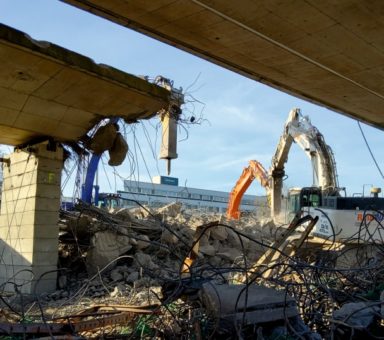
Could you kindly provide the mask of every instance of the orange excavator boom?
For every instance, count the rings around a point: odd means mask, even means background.
[[[235,186],[232,190],[229,197],[229,201],[226,215],[228,219],[240,219],[240,211],[239,209],[242,198],[244,194],[254,179],[257,179],[262,186],[269,192],[270,186],[269,180],[267,172],[261,164],[261,163],[255,160],[251,160],[248,167],[244,168],[244,169],[240,177]]]

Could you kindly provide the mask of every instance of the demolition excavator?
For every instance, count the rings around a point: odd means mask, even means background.
[[[268,172],[258,161],[253,160],[249,162],[249,166],[245,169],[230,194],[227,212],[227,219],[238,219],[240,215],[239,206],[243,195],[255,178],[266,190],[267,195],[271,210],[271,215],[276,223],[288,223],[295,216],[310,215],[314,217],[318,216],[319,220],[312,233],[318,236],[332,240],[362,239],[366,241],[383,241],[382,236],[384,232],[381,227],[381,221],[383,220],[384,198],[380,197],[381,188],[371,188],[372,197],[345,197],[345,188],[339,188],[335,159],[331,147],[325,143],[324,138],[317,128],[312,125],[308,117],[302,115],[300,109],[296,108],[290,111]],[[283,198],[283,182],[285,175],[284,167],[291,147],[295,141],[311,160],[313,172],[313,183],[312,187],[294,188],[290,189],[287,198]]]

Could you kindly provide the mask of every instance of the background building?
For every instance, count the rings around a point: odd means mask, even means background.
[[[138,206],[134,201],[153,207],[159,207],[169,203],[177,201],[182,203],[185,208],[202,210],[208,212],[216,212],[225,213],[228,203],[229,193],[227,192],[185,187],[178,185],[178,179],[173,177],[159,176],[153,178],[153,183],[127,180],[124,181],[124,191],[117,191],[123,199],[122,205],[129,207]],[[241,211],[255,211],[257,206],[267,206],[267,201],[266,196],[244,195],[242,201],[240,208]]]

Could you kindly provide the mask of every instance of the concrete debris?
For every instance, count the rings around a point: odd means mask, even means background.
[[[234,248],[222,248],[221,251],[216,254],[218,256],[229,261],[234,262],[234,261],[244,255],[243,254],[240,249]]]
[[[108,164],[111,166],[118,166],[122,164],[125,158],[128,151],[128,145],[121,133],[117,133],[112,146],[108,151],[109,151],[109,155],[110,159],[109,158]]]
[[[19,322],[27,310],[37,322],[49,322],[59,317],[66,318],[96,304],[115,306],[157,306],[151,317],[135,319],[135,325],[125,329],[131,339],[154,338],[162,339],[169,338],[202,339],[214,338],[271,339],[279,338],[306,339],[358,339],[370,334],[380,336],[384,330],[379,321],[384,313],[381,309],[384,296],[383,252],[380,244],[367,246],[356,244],[347,247],[328,241],[306,238],[304,243],[301,235],[286,227],[275,226],[260,213],[244,215],[240,221],[228,223],[220,214],[210,214],[187,210],[179,203],[173,203],[158,209],[143,207],[110,211],[79,203],[75,211],[62,211],[60,222],[58,291],[39,296],[39,304],[27,305],[25,296],[2,296],[9,305],[0,303],[0,308],[7,311],[2,321]],[[72,336],[119,338],[116,327],[105,326],[100,333],[71,332]],[[279,244],[292,243],[286,248]],[[111,318],[116,324],[121,319]],[[42,320],[41,311],[39,305],[45,313]],[[182,271],[186,263],[188,271]]]
[[[384,290],[383,290],[380,295],[381,307],[381,317],[383,323],[384,321]]]
[[[298,316],[298,312],[295,300],[291,297],[286,295],[285,291],[278,291],[274,289],[255,285],[245,286],[247,285],[220,285],[209,283],[205,283],[200,292],[200,299],[206,306],[208,310],[220,318],[229,319],[233,322],[245,318],[246,324],[264,323],[279,320],[283,320],[294,316]]]
[[[111,279],[116,282],[119,281],[121,281],[124,277],[125,276],[121,273],[120,273],[119,269],[115,269],[111,271],[110,276]]]
[[[100,155],[107,150],[109,153],[109,158],[108,164],[111,166],[117,166],[122,164],[128,152],[128,144],[124,138],[118,130],[117,124],[112,123],[108,123],[98,129],[94,135],[86,144],[87,148],[89,148],[95,154]]]
[[[380,311],[380,307],[376,304],[372,305],[372,303],[360,302],[355,303],[348,303],[344,304],[341,308],[333,313],[333,318],[353,327],[361,329],[366,329],[373,322],[375,317]]]
[[[102,126],[98,129],[93,137],[88,144],[88,148],[93,151],[94,154],[100,155],[105,151],[110,150],[113,146],[117,131],[115,124],[110,123],[103,126]]]
[[[158,213],[162,215],[164,215],[168,217],[175,218],[181,211],[182,204],[178,202],[175,202],[158,209]]]
[[[126,282],[128,283],[132,283],[136,282],[139,278],[139,272],[137,271],[130,273],[125,279]]]
[[[143,253],[141,252],[137,252],[135,255],[135,259],[137,267],[142,268],[146,268],[150,270],[152,270],[158,268],[159,266],[155,264],[152,260],[152,257],[148,254]]]
[[[162,233],[161,238],[161,242],[162,242],[168,245],[174,245],[178,243],[179,242],[179,238],[176,233],[172,233],[172,232],[168,230],[164,230]]]
[[[199,293],[199,297],[202,302],[210,313],[218,319],[219,327],[218,335],[223,335],[229,332],[236,333],[236,328],[240,323],[244,327],[250,325],[257,330],[257,339],[285,339],[291,337],[289,329],[285,326],[279,325],[289,323],[294,332],[298,334],[306,334],[305,339],[320,340],[321,336],[308,328],[300,317],[295,299],[284,292],[262,286],[252,285],[236,285],[204,283]]]
[[[92,236],[91,241],[90,247],[87,253],[86,261],[87,265],[87,269],[91,275],[93,274],[132,248],[129,237],[121,235],[108,231],[104,231],[102,232],[97,232]]]
[[[216,240],[223,241],[227,239],[228,237],[228,233],[227,228],[226,228],[222,226],[217,226],[219,227],[213,228],[211,229],[210,234],[212,238]]]
[[[118,217],[121,221],[126,222],[131,222],[131,221],[136,219],[136,218],[130,210],[129,208],[117,208],[114,213],[116,217]]]
[[[150,238],[146,235],[142,235],[139,237],[136,238],[138,239],[133,238],[131,239],[134,244],[138,250],[142,250],[150,246]]]
[[[209,244],[207,244],[200,247],[200,252],[205,255],[210,256],[215,256],[216,252],[216,250],[214,246]]]

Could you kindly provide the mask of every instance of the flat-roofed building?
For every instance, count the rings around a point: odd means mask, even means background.
[[[128,180],[124,180],[124,191],[118,191],[122,199],[122,205],[128,207],[137,206],[137,202],[143,205],[147,205],[153,207],[160,207],[166,204],[177,201],[182,203],[185,208],[202,210],[208,212],[217,212],[224,213],[226,212],[229,196],[228,192],[219,191],[196,188],[192,188],[178,185],[178,179],[173,177],[159,176],[154,178],[152,182],[145,182]],[[266,196],[244,195],[240,207],[240,211],[255,211],[257,206],[267,207],[267,200]]]

